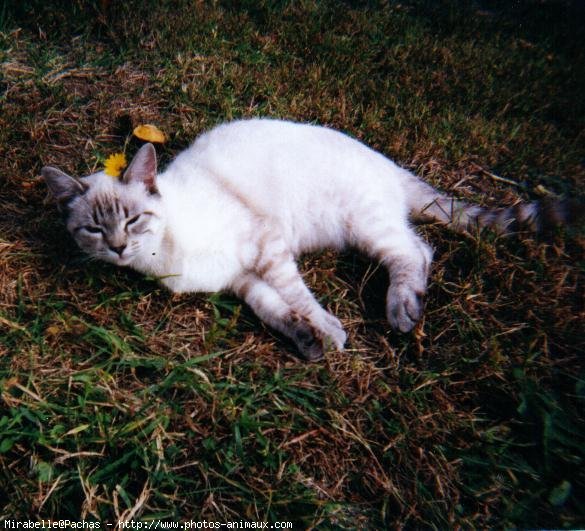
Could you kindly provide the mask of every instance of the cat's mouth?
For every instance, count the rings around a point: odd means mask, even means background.
[[[121,253],[116,252],[112,252],[112,249],[108,250],[107,260],[115,265],[120,266],[127,266],[132,264],[135,260],[138,253],[138,247],[134,244],[135,245],[130,245],[123,249]]]
[[[135,254],[131,253],[128,253],[120,255],[111,253],[106,253],[108,254],[97,257],[112,264],[118,266],[127,266],[131,264],[135,258]]]

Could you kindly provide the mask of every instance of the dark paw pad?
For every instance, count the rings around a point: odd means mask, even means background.
[[[316,330],[311,325],[307,320],[295,315],[291,318],[293,331],[291,335],[301,354],[307,361],[317,361],[323,358],[324,353],[323,342]]]

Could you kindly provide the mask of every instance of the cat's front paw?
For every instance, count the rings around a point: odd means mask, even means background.
[[[345,341],[345,333],[341,321],[336,317],[332,314],[327,311],[323,310],[322,315],[326,323],[327,323],[327,327],[337,331],[343,332],[344,338],[342,343],[346,342]]]
[[[294,334],[294,341],[304,359],[308,361],[318,361],[322,359],[324,355],[324,350],[322,340],[317,335],[314,330],[307,325],[298,327]]]
[[[390,286],[387,297],[387,319],[392,327],[403,332],[409,332],[416,324],[422,316],[423,306],[423,293],[414,290],[404,285],[400,285],[395,287]]]
[[[292,331],[291,335],[301,354],[308,361],[318,361],[322,359],[325,352],[332,349],[342,351],[346,340],[346,334],[339,322],[339,325],[333,323],[316,325],[309,319],[295,313],[291,317]]]
[[[320,315],[316,315],[310,318],[322,332],[326,342],[328,343],[328,347],[339,351],[343,351],[347,336],[346,332],[345,332],[339,319],[327,311],[323,310]]]

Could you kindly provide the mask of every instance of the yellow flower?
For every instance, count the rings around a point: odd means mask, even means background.
[[[133,131],[133,134],[138,138],[145,141],[149,142],[158,143],[164,143],[166,140],[166,136],[160,129],[155,126],[151,124],[138,125]]]
[[[120,177],[122,171],[127,165],[127,161],[125,155],[122,153],[116,153],[111,155],[107,158],[105,162],[105,166],[104,170],[107,175],[114,177]]]

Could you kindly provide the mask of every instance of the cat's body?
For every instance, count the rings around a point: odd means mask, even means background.
[[[160,193],[173,208],[167,210],[167,222],[179,254],[190,257],[178,277],[169,280],[174,291],[217,291],[230,288],[242,269],[255,270],[261,247],[277,237],[292,255],[327,247],[341,248],[348,244],[354,244],[352,232],[359,230],[361,223],[369,224],[368,211],[384,208],[387,225],[402,226],[407,215],[404,191],[397,180],[387,177],[403,171],[386,158],[344,135],[332,130],[284,122],[256,120],[236,122],[219,127],[202,136],[188,149],[181,153],[156,180]]]
[[[409,218],[440,221],[462,231],[474,222],[504,230],[512,220],[535,224],[538,212],[536,204],[525,204],[512,209],[490,211],[448,198],[377,152],[350,137],[330,129],[281,121],[259,119],[226,123],[201,136],[157,177],[154,147],[143,146],[120,181],[102,172],[77,180],[53,168],[43,168],[43,174],[56,199],[68,212],[67,226],[81,248],[92,256],[154,276],[174,292],[203,292],[229,290],[244,299],[262,320],[294,340],[306,359],[319,359],[328,345],[342,350],[346,337],[338,319],[321,307],[306,287],[296,267],[295,257],[303,252],[325,248],[356,247],[389,268],[390,283],[387,298],[387,316],[392,327],[408,332],[420,317],[433,250],[411,229]],[[548,214],[562,221],[562,210],[554,209]]]

